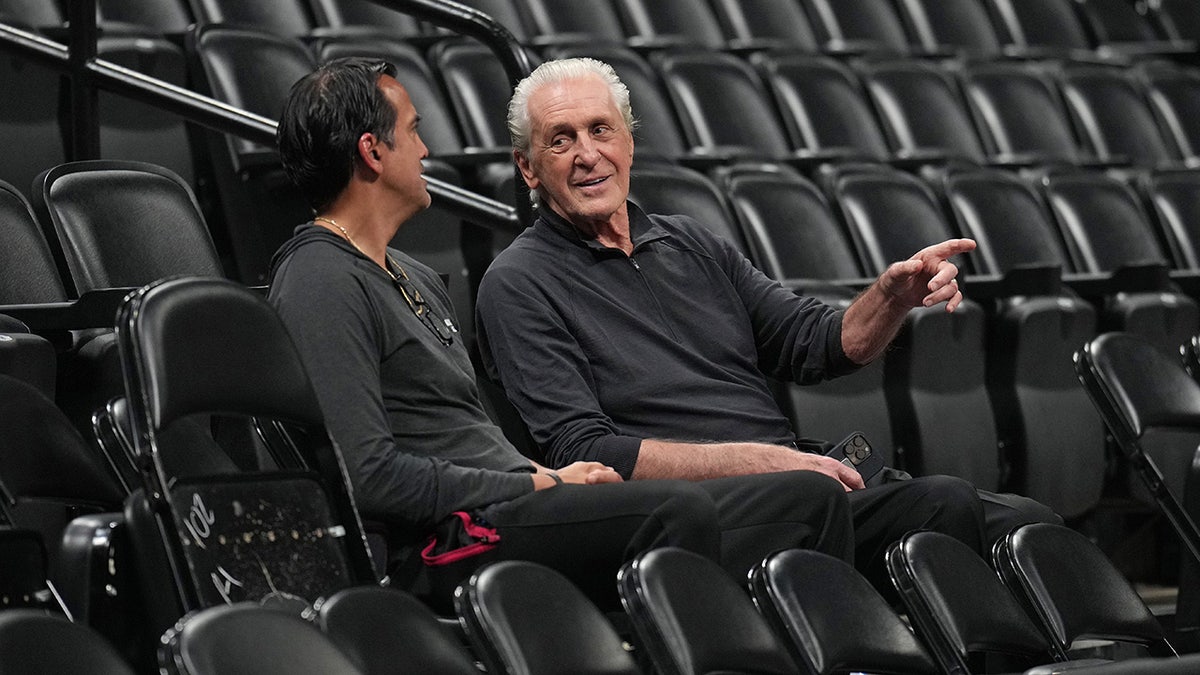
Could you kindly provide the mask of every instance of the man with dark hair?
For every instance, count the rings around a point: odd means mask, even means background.
[[[652,546],[683,546],[722,562],[732,573],[741,574],[770,551],[799,545],[846,558],[852,556],[849,508],[839,484],[810,472],[702,482],[660,481],[626,484],[612,468],[598,462],[573,462],[551,471],[522,457],[488,418],[480,402],[468,353],[455,331],[447,293],[435,272],[387,245],[404,222],[431,203],[420,171],[427,151],[418,134],[419,116],[389,65],[359,59],[343,59],[325,65],[293,86],[279,125],[278,142],[284,169],[309,198],[317,215],[275,254],[269,296],[298,345],[332,434],[345,459],[358,504],[365,517],[390,526],[393,570],[400,570],[432,532],[465,534],[458,511],[499,536],[472,548],[443,551],[444,540],[425,558],[428,571],[445,589],[483,561],[501,558],[528,559],[558,568],[594,598],[611,604],[615,597],[615,573],[621,563]],[[785,496],[802,492],[813,497],[802,502]],[[464,559],[469,550],[486,552]]]
[[[500,382],[552,466],[583,460],[604,462],[627,479],[702,479],[803,469],[842,481],[854,512],[858,566],[878,588],[889,588],[883,557],[887,546],[911,529],[940,530],[985,553],[985,538],[1018,522],[1056,518],[1047,508],[1023,498],[982,494],[961,478],[929,476],[868,487],[833,458],[797,450],[798,440],[773,396],[764,374],[805,383],[843,375],[880,356],[912,307],[943,305],[952,312],[962,300],[951,256],[975,249],[973,240],[939,242],[893,265],[844,312],[791,293],[764,276],[732,245],[684,215],[647,215],[627,199],[634,147],[629,93],[610,66],[590,58],[546,61],[517,86],[508,112],[514,159],[539,204],[536,222],[495,259],[482,281],[477,308],[480,351],[490,377]]]

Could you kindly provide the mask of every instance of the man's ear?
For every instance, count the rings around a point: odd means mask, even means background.
[[[518,150],[513,150],[513,158],[527,185],[531,191],[535,191],[541,183],[533,172],[530,162],[525,154]]]
[[[365,166],[377,174],[382,172],[382,165],[378,148],[379,141],[375,135],[368,132],[362,134],[358,140],[357,147],[358,155]]]

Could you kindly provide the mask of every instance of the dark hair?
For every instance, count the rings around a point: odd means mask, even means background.
[[[331,60],[292,85],[277,129],[276,140],[285,172],[317,212],[330,205],[348,184],[358,158],[357,143],[363,133],[372,133],[389,147],[393,144],[396,112],[377,84],[381,75],[395,76],[395,66],[383,61],[354,57]]]

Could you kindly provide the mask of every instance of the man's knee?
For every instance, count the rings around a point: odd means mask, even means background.
[[[1027,497],[1013,494],[1000,494],[983,491],[978,492],[983,507],[985,527],[985,545],[990,546],[997,540],[1019,525],[1037,522],[1049,523],[1061,525],[1063,521],[1061,517],[1046,505]]]
[[[695,484],[684,481],[656,481],[657,490],[661,495],[661,501],[652,514],[665,535],[665,545],[682,547],[705,555],[716,556],[719,549],[719,518],[717,506],[709,493]]]
[[[904,500],[907,514],[905,518],[904,529],[921,529],[938,531],[951,535],[978,550],[983,550],[983,509],[977,490],[970,482],[957,477],[942,475],[935,475],[917,478],[903,482],[910,492],[908,499]]]

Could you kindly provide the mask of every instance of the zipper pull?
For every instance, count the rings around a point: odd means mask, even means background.
[[[635,270],[640,271],[640,266],[634,257],[630,256],[628,260]]]

